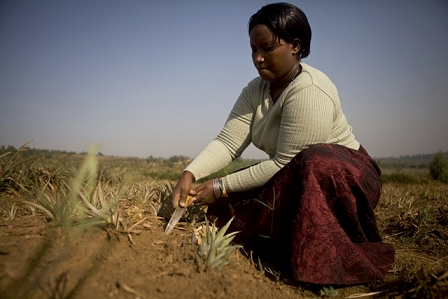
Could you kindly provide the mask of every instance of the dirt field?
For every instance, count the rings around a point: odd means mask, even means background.
[[[132,235],[133,245],[126,235],[94,227],[82,235],[65,235],[61,226],[46,222],[44,216],[24,216],[11,221],[3,219],[0,223],[1,249],[0,262],[0,287],[3,298],[176,298],[182,296],[182,298],[310,298],[315,297],[311,291],[306,291],[304,287],[292,285],[285,281],[277,281],[264,275],[240,252],[235,252],[231,257],[231,263],[220,271],[196,272],[194,260],[195,245],[191,243],[192,229],[176,229],[167,237],[163,232],[164,222],[153,216],[144,221],[140,235]],[[338,290],[345,295],[367,291],[366,287],[359,286]]]
[[[386,184],[383,189],[382,199],[376,210],[379,228],[385,242],[393,243],[397,252],[394,266],[383,281],[353,286],[316,286],[292,282],[264,264],[261,272],[260,266],[250,253],[239,249],[230,256],[230,263],[221,270],[198,271],[195,262],[196,245],[191,241],[194,230],[202,224],[197,222],[193,225],[182,221],[168,237],[163,232],[168,219],[159,212],[156,216],[154,206],[160,202],[160,193],[152,192],[153,185],[132,183],[119,203],[119,209],[129,225],[121,229],[110,224],[91,227],[82,233],[77,225],[66,227],[59,221],[50,220],[46,214],[37,209],[33,209],[22,200],[43,202],[37,198],[25,197],[30,193],[3,191],[0,196],[0,298],[180,298],[318,298],[327,295],[336,298],[448,298],[448,185],[428,180],[421,180],[414,184]],[[31,181],[34,177],[52,173],[48,180],[55,185],[46,192],[57,201],[60,197],[55,190],[61,176],[54,175],[54,170],[45,172],[40,168],[26,177]],[[105,193],[109,186],[102,185]],[[58,211],[53,205],[53,215]]]
[[[168,237],[163,232],[166,220],[151,214],[141,216],[146,219],[138,226],[139,234],[131,234],[132,243],[127,234],[107,229],[95,227],[82,234],[66,233],[63,227],[54,222],[49,222],[39,212],[34,215],[21,215],[20,211],[14,220],[3,218],[0,222],[0,278],[1,298],[174,298],[182,296],[182,298],[314,298],[319,297],[319,288],[297,284],[258,270],[256,265],[239,250],[231,256],[230,263],[220,271],[197,272],[194,261],[195,246],[191,240],[193,228],[182,222]],[[447,223],[443,222],[446,227],[430,228],[431,234],[426,235],[425,246],[421,248],[413,243],[402,244],[395,242],[397,250],[397,265],[387,276],[385,281],[374,284],[335,288],[339,293],[333,298],[344,298],[354,294],[367,293],[380,290],[388,290],[379,297],[405,297],[406,292],[402,276],[406,270],[410,271],[419,266],[433,272],[420,278],[422,284],[430,289],[436,286],[422,280],[435,276],[438,284],[442,286],[448,279],[446,250]],[[389,219],[388,224],[380,220],[380,228],[387,232],[395,229]],[[393,212],[379,207],[379,218],[387,219],[387,213]],[[446,289],[438,288],[433,298],[443,298]],[[386,235],[386,241],[394,241],[390,235]],[[408,287],[409,298],[415,297],[409,291],[413,288]],[[385,190],[390,193],[395,190],[391,187]]]

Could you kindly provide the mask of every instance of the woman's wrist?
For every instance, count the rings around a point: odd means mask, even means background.
[[[215,199],[218,199],[224,197],[228,197],[223,180],[222,178],[216,178],[212,180],[213,191],[214,193]]]
[[[189,171],[185,170],[182,174],[182,178],[185,178],[191,180],[191,181],[193,184],[196,180],[194,174]]]

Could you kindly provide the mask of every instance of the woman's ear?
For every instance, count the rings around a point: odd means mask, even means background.
[[[297,39],[297,38],[293,40],[291,44],[292,48],[292,52],[294,56],[298,54],[300,51],[301,47],[301,43],[300,39]]]

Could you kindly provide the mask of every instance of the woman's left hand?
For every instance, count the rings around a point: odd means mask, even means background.
[[[193,203],[193,204],[198,205],[208,205],[214,202],[215,200],[213,188],[212,180],[210,180],[203,183],[194,189],[194,190],[197,194]]]

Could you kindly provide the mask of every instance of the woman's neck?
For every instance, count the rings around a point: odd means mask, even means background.
[[[279,82],[271,82],[270,85],[271,90],[282,90],[286,88],[300,73],[302,68],[300,64],[301,63],[297,63],[295,67],[293,67],[291,71]]]
[[[279,83],[282,85],[276,85],[272,82],[270,83],[269,88],[269,100],[272,106],[273,105],[274,105],[276,101],[277,101],[284,89],[286,89],[291,82],[300,74],[302,68],[300,64],[298,64],[298,67],[293,69],[292,76],[288,76],[288,80],[283,83]]]

